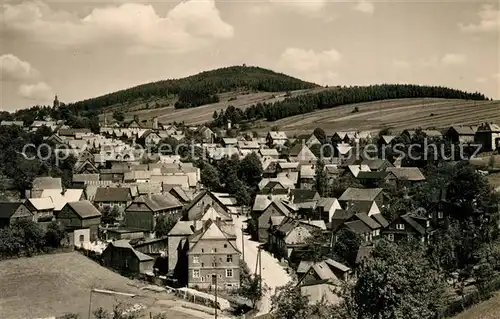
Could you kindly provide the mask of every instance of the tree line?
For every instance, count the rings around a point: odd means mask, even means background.
[[[226,125],[229,119],[234,124],[262,119],[269,121],[273,121],[291,116],[309,113],[316,110],[332,108],[342,105],[392,99],[415,98],[437,98],[454,99],[477,100],[485,100],[489,99],[479,92],[471,93],[459,90],[437,86],[427,86],[400,84],[381,84],[383,85],[360,86],[330,88],[319,92],[284,98],[284,100],[272,103],[257,103],[244,110],[237,109],[233,106],[229,106],[225,111],[221,110],[219,114],[214,113],[213,119],[216,126],[221,126]]]

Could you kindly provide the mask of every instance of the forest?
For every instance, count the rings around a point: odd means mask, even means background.
[[[472,93],[444,87],[426,86],[399,84],[384,84],[380,85],[343,87],[332,88],[319,92],[306,94],[298,96],[286,98],[282,101],[271,103],[258,103],[244,110],[237,109],[230,105],[226,110],[214,115],[214,125],[219,127],[226,125],[228,120],[235,124],[262,119],[269,121],[273,121],[288,117],[312,112],[316,110],[332,108],[342,105],[391,99],[416,98],[438,98],[453,99],[476,100],[487,100],[487,97],[478,92]]]
[[[125,103],[152,97],[168,97],[174,95],[178,96],[180,101],[176,107],[180,108],[197,106],[216,101],[214,95],[221,93],[239,90],[247,90],[271,92],[279,92],[315,88],[316,84],[306,82],[286,75],[262,68],[249,66],[233,66],[204,72],[184,78],[158,81],[111,93],[103,96],[85,100],[68,105],[74,114],[84,111],[99,111],[108,106]]]

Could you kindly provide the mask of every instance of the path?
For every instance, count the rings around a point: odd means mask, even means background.
[[[288,275],[286,271],[279,263],[269,252],[262,250],[261,252],[262,276],[263,282],[270,288],[264,296],[259,304],[259,311],[257,315],[269,313],[271,308],[271,297],[274,293],[276,287],[285,285],[293,279]],[[243,244],[244,242],[244,259],[250,269],[251,272],[254,273],[257,260],[258,251],[258,247],[260,243],[251,241],[248,235],[244,235]],[[240,251],[242,251],[242,232],[241,230],[247,217],[243,216],[239,216],[238,218],[234,218],[235,229],[237,236],[237,246]]]

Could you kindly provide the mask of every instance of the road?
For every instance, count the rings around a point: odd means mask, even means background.
[[[272,255],[266,251],[262,250],[261,252],[262,276],[263,282],[270,288],[263,297],[258,305],[259,312],[256,314],[259,315],[269,313],[271,308],[271,297],[274,293],[276,287],[285,285],[293,279],[288,275],[286,271]],[[251,240],[248,235],[243,235],[241,230],[247,217],[243,216],[239,216],[239,218],[234,218],[235,229],[237,236],[237,246],[240,251],[242,251],[242,243],[244,246],[244,259],[250,269],[251,273],[255,273],[259,243]],[[243,236],[243,244],[242,242],[242,235]]]

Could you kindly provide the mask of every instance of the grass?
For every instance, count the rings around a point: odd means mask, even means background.
[[[149,318],[149,312],[157,313],[166,311],[169,318],[196,318],[194,314],[181,311],[181,302],[174,297],[165,293],[155,293],[139,289],[144,285],[137,281],[131,280],[101,266],[77,252],[65,253],[0,261],[0,300],[1,318],[17,319],[44,318],[52,316],[57,316],[67,313],[78,313],[83,318],[88,318],[90,289],[95,288],[141,295],[136,297],[113,296],[93,293],[92,298],[92,311],[101,306],[111,312],[114,303],[122,302],[129,304],[143,304],[147,308],[144,313],[144,318]]]
[[[500,318],[500,293],[496,293],[493,297],[485,301],[475,305],[463,312],[452,318],[454,319],[495,319]]]

